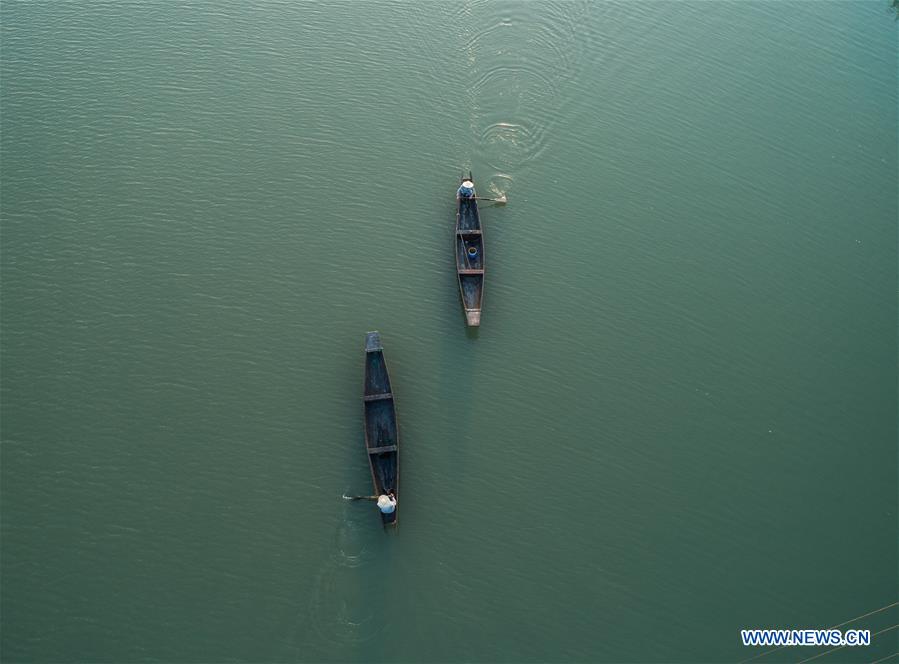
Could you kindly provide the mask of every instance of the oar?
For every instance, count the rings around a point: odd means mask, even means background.
[[[500,203],[504,204],[508,202],[504,194],[502,197],[497,199],[495,198],[489,198],[476,196],[475,199],[478,200],[482,200]]]
[[[351,501],[365,500],[369,500],[376,501],[378,498],[378,496],[366,496],[362,495],[358,496],[350,496],[345,495],[341,496],[346,500]]]

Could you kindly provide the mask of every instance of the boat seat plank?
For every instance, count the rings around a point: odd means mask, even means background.
[[[393,444],[394,445],[390,445],[372,448],[368,448],[368,453],[371,455],[397,451],[397,445]]]
[[[457,273],[463,275],[472,274],[470,275],[484,274],[484,269],[480,268],[469,268],[467,269],[457,269]]]
[[[482,235],[482,231],[477,229],[472,229],[466,230],[462,229],[456,231],[457,235]]]
[[[363,398],[365,402],[380,400],[393,398],[392,393],[388,392],[388,393],[377,394],[371,395],[365,395]]]

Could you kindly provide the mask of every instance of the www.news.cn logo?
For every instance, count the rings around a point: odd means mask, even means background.
[[[843,631],[836,629],[743,629],[740,634],[744,646],[870,646],[871,638],[870,630],[849,630]]]

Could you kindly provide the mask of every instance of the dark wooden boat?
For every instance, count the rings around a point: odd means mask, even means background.
[[[476,192],[469,198],[462,196],[457,189],[457,210],[454,243],[456,268],[462,302],[468,326],[480,326],[485,274],[484,243],[477,202]],[[468,180],[474,183],[470,172],[468,179],[463,177],[460,183]]]
[[[399,495],[398,431],[395,407],[390,381],[379,333],[375,332],[367,332],[365,348],[365,368],[363,397],[364,411],[364,428],[365,442],[373,483],[375,496],[384,495],[392,492],[397,500],[397,506],[391,514],[379,513],[385,526],[397,524]]]

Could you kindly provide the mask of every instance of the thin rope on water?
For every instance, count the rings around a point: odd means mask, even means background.
[[[813,660],[840,649],[847,647],[846,644],[842,646],[838,646],[819,654],[800,661],[796,664],[802,664]],[[884,629],[879,631],[872,634],[872,638],[882,633],[890,631],[894,629],[899,628],[899,622],[897,624]]]
[[[871,664],[878,664],[894,657],[895,657],[899,656],[899,652],[897,652],[880,659],[870,663]]]
[[[833,626],[827,629],[834,629],[851,623],[861,619],[878,613],[893,607],[899,605],[899,601],[893,603],[870,612],[851,619],[837,625]],[[792,646],[781,646],[768,651],[740,661],[739,664],[744,664],[767,655]]]

